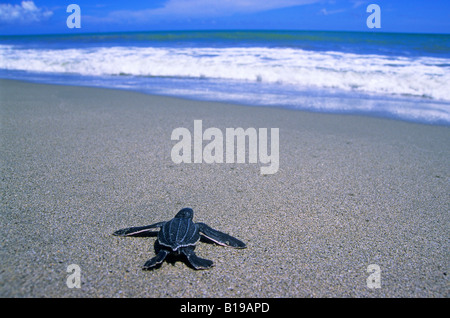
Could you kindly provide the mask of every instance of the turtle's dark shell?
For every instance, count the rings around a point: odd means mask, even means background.
[[[193,217],[193,210],[189,208],[184,208],[178,212],[174,218],[164,224],[158,234],[158,238],[159,244],[164,245],[162,246],[170,247],[173,251],[177,251],[181,247],[192,246],[196,244],[200,239],[199,226],[192,221]]]
[[[202,236],[220,245],[238,248],[245,248],[246,244],[238,239],[227,234],[214,229],[203,223],[194,223],[193,220],[194,211],[190,208],[184,208],[179,211],[174,218],[166,222],[159,222],[150,225],[126,228],[115,231],[112,235],[123,236],[144,236],[156,228],[160,228],[157,241],[162,248],[157,251],[157,255],[149,260],[144,264],[143,269],[151,269],[162,263],[169,253],[184,254],[190,264],[196,269],[207,269],[214,265],[211,260],[203,259],[197,256],[194,252],[195,246]]]

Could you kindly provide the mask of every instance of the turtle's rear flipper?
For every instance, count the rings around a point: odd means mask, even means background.
[[[162,249],[161,249],[156,256],[146,262],[143,267],[144,271],[146,269],[150,269],[163,262],[166,257],[169,253],[169,251]]]
[[[152,229],[157,228],[163,226],[165,222],[160,222],[154,224],[145,226],[137,227],[133,227],[121,229],[114,232],[113,235],[118,236],[148,236],[149,233],[152,232]]]
[[[246,244],[239,240],[227,234],[214,229],[203,223],[195,223],[199,225],[199,229],[200,231],[204,236],[220,245],[226,246],[230,246],[236,248],[245,248]]]
[[[197,256],[194,252],[193,248],[187,247],[181,250],[181,251],[187,258],[190,264],[197,270],[203,269],[207,269],[213,266],[213,261],[206,259],[201,258]]]

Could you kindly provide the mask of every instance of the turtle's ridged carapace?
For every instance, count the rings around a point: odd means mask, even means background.
[[[185,256],[194,269],[207,269],[213,266],[213,262],[209,260],[200,258],[194,254],[195,246],[200,239],[201,235],[218,244],[238,248],[245,248],[246,244],[239,240],[229,235],[214,229],[203,223],[194,223],[193,220],[194,211],[190,208],[185,208],[180,210],[172,220],[165,222],[160,222],[146,226],[126,228],[114,232],[113,235],[122,236],[143,236],[149,233],[155,228],[160,228],[158,235],[158,242],[162,249],[158,251],[156,256],[146,262],[142,269],[151,269],[162,263],[168,254],[173,253],[186,255]]]
[[[192,218],[185,218],[175,217],[175,218],[165,223],[161,229],[158,235],[158,240],[160,244],[164,246],[169,247],[174,251],[177,251],[181,247],[191,246],[196,245],[200,238],[200,235],[198,225],[192,222]]]

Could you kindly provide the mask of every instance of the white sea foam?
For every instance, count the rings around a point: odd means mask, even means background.
[[[0,69],[27,71],[51,74],[74,74],[92,76],[128,75],[132,77],[156,77],[186,79],[208,79],[221,81],[225,86],[227,82],[253,88],[244,93],[230,89],[218,89],[213,94],[228,94],[223,99],[242,101],[253,98],[253,103],[260,103],[264,105],[283,104],[283,98],[288,97],[284,104],[292,106],[300,105],[304,108],[323,110],[348,110],[342,108],[349,107],[355,110],[372,111],[372,107],[404,118],[413,117],[450,122],[450,111],[448,103],[450,99],[450,58],[422,57],[406,57],[330,52],[309,51],[293,48],[241,47],[225,48],[126,47],[96,47],[72,49],[21,49],[11,45],[0,45]],[[372,102],[344,103],[338,101],[333,104],[329,98],[326,103],[320,101],[320,96],[310,98],[301,94],[310,89],[324,89],[362,94],[373,94],[379,96],[402,96],[419,97],[420,103],[417,107],[405,109],[398,102],[377,102],[375,107]],[[272,98],[270,90],[261,94],[255,86],[274,85],[292,94],[278,95]],[[207,89],[202,93],[200,88],[196,90],[188,89],[181,95],[210,95],[211,91]],[[166,91],[178,92],[184,88],[166,87]]]
[[[123,75],[165,77],[207,78],[277,83],[304,88],[311,87],[340,89],[350,91],[417,96],[450,101],[450,59],[425,57],[393,57],[377,55],[361,55],[337,52],[316,52],[290,48],[163,48],[121,47],[51,50],[45,49],[16,49],[12,46],[0,45],[0,69],[43,72],[74,73],[85,75]]]

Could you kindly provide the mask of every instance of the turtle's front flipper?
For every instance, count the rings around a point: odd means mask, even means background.
[[[143,267],[144,271],[146,269],[150,269],[163,262],[166,257],[169,253],[169,251],[167,250],[161,249],[156,256],[146,262]]]
[[[186,247],[181,249],[181,251],[187,258],[190,264],[197,270],[203,269],[207,269],[213,266],[213,262],[210,260],[201,258],[197,256],[194,252],[194,248],[190,247]]]
[[[199,225],[199,229],[201,233],[202,234],[209,239],[217,243],[218,244],[225,246],[230,246],[236,248],[246,248],[246,244],[239,240],[229,235],[214,229],[203,223],[196,223]]]
[[[159,222],[154,224],[145,226],[137,227],[133,227],[121,229],[114,232],[113,235],[118,236],[144,236],[150,232],[151,232],[151,230],[155,228],[161,227],[167,222]]]

